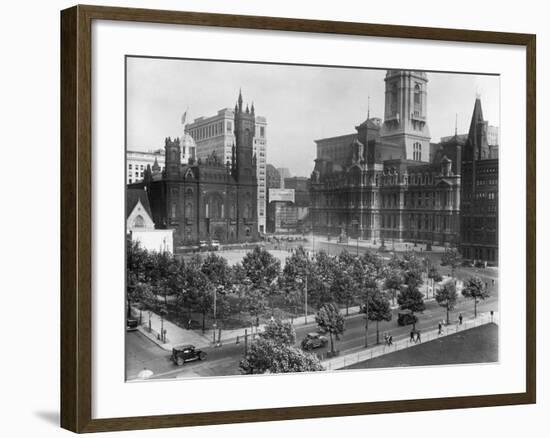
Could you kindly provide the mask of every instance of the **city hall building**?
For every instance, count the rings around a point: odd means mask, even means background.
[[[351,134],[317,140],[317,156],[311,178],[311,222],[314,232],[334,237],[370,240],[374,243],[387,245],[388,241],[409,241],[451,246],[461,245],[461,225],[472,223],[461,218],[461,197],[466,193],[461,187],[464,162],[463,153],[472,142],[472,138],[455,134],[438,143],[431,143],[427,116],[428,82],[427,73],[418,71],[387,70],[385,81],[385,104],[384,119],[367,117]],[[488,124],[476,124],[486,131]]]
[[[224,160],[225,156],[220,157],[214,152],[204,159],[191,160],[182,163],[181,142],[179,138],[165,138],[165,167],[163,171],[159,167],[146,169],[143,181],[136,184],[128,185],[129,190],[139,188],[146,191],[153,221],[157,228],[174,228],[174,247],[198,244],[201,241],[218,240],[223,243],[251,242],[259,240],[257,208],[257,159],[254,153],[254,143],[256,124],[254,109],[244,108],[242,97],[239,93],[232,123],[235,141],[231,149],[231,156],[229,160]]]

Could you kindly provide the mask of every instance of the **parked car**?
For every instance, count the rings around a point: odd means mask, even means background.
[[[179,366],[183,366],[186,362],[198,360],[202,360],[206,359],[207,354],[200,349],[196,349],[194,345],[188,344],[176,346],[172,348],[172,354],[170,358],[173,362]]]
[[[207,251],[209,246],[207,241],[200,241],[199,244],[199,250],[202,251]]]
[[[127,331],[133,331],[137,330],[138,326],[138,321],[134,319],[127,319],[126,328]]]
[[[305,338],[302,341],[301,346],[302,344],[302,349],[307,350],[311,350],[316,348],[320,348],[326,346],[329,340],[324,336],[323,336],[316,332],[312,332],[307,334]]]
[[[211,241],[200,241],[199,244],[199,250],[202,251],[216,251],[220,249],[220,242],[217,240],[213,240]]]
[[[398,314],[398,320],[397,320],[399,325],[402,326],[413,324],[415,324],[418,320],[418,318],[409,310],[401,310]]]

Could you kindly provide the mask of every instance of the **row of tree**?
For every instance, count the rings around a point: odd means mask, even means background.
[[[277,307],[284,306],[295,315],[307,312],[306,305],[314,309],[322,309],[325,304],[345,308],[346,315],[352,305],[360,305],[366,316],[366,334],[370,320],[376,323],[378,343],[378,323],[392,319],[390,301],[415,314],[425,310],[424,297],[420,290],[424,273],[436,282],[443,280],[437,269],[412,252],[393,256],[386,264],[377,253],[367,252],[357,257],[345,251],[334,257],[322,251],[311,256],[301,247],[293,249],[284,266],[268,251],[258,246],[244,256],[240,263],[230,267],[226,259],[212,252],[204,257],[197,255],[186,261],[166,253],[149,252],[134,242],[128,242],[127,255],[127,286],[128,310],[131,303],[142,309],[149,309],[163,315],[170,312],[189,322],[193,313],[202,315],[202,330],[206,329],[206,317],[211,314],[215,321],[221,321],[229,316],[245,313],[256,321],[265,314],[273,316]],[[456,304],[456,283],[447,281],[436,292],[436,301],[450,313]],[[489,294],[479,278],[473,277],[466,281],[462,295],[474,299],[474,305]],[[457,263],[452,256],[444,255],[452,260],[446,262],[450,265]]]

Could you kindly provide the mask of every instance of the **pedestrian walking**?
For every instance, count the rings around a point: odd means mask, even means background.
[[[442,324],[441,320],[438,324],[438,335],[441,335],[442,333]]]
[[[492,279],[492,284],[493,288],[495,284],[495,280],[493,279]]]
[[[491,322],[493,322],[494,311],[492,309],[490,312]]]
[[[416,336],[415,345],[417,342],[421,342],[421,334],[419,330],[417,330],[416,332]]]
[[[415,331],[413,330],[411,330],[410,334],[410,338],[409,342],[414,342],[415,340]]]
[[[463,321],[463,317],[461,313],[460,313],[458,318],[459,320],[459,324],[462,325]]]
[[[388,338],[388,344],[389,346],[393,345],[393,336],[390,334]]]

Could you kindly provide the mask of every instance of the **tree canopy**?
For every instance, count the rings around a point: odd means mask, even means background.
[[[455,282],[453,280],[449,279],[442,284],[440,288],[437,289],[435,296],[436,302],[442,307],[446,308],[446,321],[449,325],[449,312],[454,309],[458,298],[456,288]]]
[[[325,303],[320,308],[315,318],[318,325],[321,330],[329,334],[331,347],[331,352],[334,353],[333,337],[339,340],[341,335],[345,332],[345,321],[339,310],[337,305],[333,303]]]
[[[475,276],[471,277],[465,281],[462,291],[463,296],[474,301],[474,317],[477,317],[477,304],[480,300],[484,300],[490,296],[490,292],[485,286],[484,282],[479,277]]]

